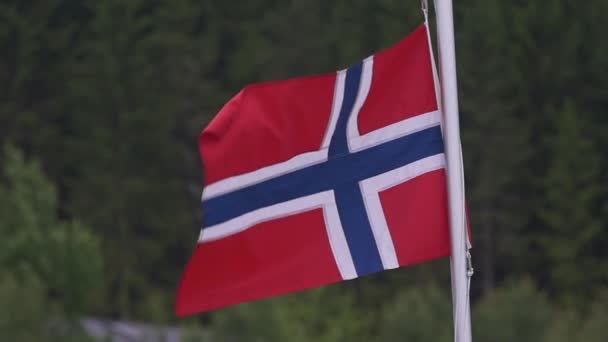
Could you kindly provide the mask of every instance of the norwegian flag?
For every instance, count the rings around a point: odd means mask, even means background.
[[[182,316],[247,301],[306,289],[446,256],[450,253],[444,150],[427,27],[423,25],[395,46],[371,56],[347,69],[324,75],[250,85],[230,100],[200,136],[200,149],[205,171],[205,185],[202,197],[203,225],[195,251],[184,273],[177,296],[176,313]]]

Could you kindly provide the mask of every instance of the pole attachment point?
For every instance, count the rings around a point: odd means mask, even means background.
[[[421,10],[422,10],[425,22],[426,23],[428,23],[428,0],[421,0]]]
[[[470,278],[472,277],[474,273],[474,269],[472,263],[472,257],[469,251],[467,249],[466,256],[466,267],[467,272],[466,274],[468,278]]]

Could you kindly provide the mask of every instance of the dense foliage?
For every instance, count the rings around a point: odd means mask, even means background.
[[[83,314],[172,324],[175,287],[198,235],[201,168],[196,146],[198,134],[226,100],[247,83],[336,70],[392,44],[422,22],[418,1],[368,0],[251,0],[239,2],[204,0],[143,1],[2,0],[0,10],[0,195],[0,340],[65,340]],[[478,341],[605,341],[608,321],[608,114],[608,52],[604,24],[608,1],[456,1],[457,58],[467,194],[473,232],[476,274],[472,286],[474,331]],[[307,292],[223,310],[188,320],[188,326],[208,328],[222,341],[364,341],[373,340],[450,341],[451,335],[448,262],[442,260]]]

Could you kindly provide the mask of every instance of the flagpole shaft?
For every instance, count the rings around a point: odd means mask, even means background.
[[[456,342],[472,342],[471,334],[466,255],[465,231],[464,186],[460,140],[455,49],[452,0],[435,0],[439,56],[442,102],[444,117],[444,131],[445,149],[447,161],[447,172],[449,207],[451,243],[451,266],[452,288],[454,311],[454,336]]]

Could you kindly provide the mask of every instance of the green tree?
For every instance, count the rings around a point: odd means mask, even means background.
[[[5,148],[0,186],[0,234],[4,237],[0,242],[0,306],[11,309],[0,317],[0,333],[19,341],[54,339],[60,340],[78,331],[77,318],[91,308],[91,300],[95,299],[102,277],[102,261],[97,238],[84,226],[75,221],[63,221],[57,217],[57,199],[54,187],[45,177],[37,161],[26,161],[18,150],[10,146]]]
[[[91,306],[80,300],[91,285],[74,279],[96,279],[94,268],[82,268],[80,254],[94,261],[95,240],[87,227],[94,229],[106,259],[103,298],[99,300],[94,313],[159,321],[171,319],[175,285],[197,237],[201,181],[196,136],[224,102],[247,83],[337,70],[395,42],[423,21],[418,2],[386,0],[287,1],[255,0],[243,2],[180,0],[170,1],[116,0],[89,2],[70,0],[27,1],[5,0],[0,3],[0,145],[10,140],[28,155],[36,158],[52,182],[27,181],[27,170],[2,178],[0,232],[10,238],[0,242],[3,273],[0,279],[0,306],[13,308],[0,321],[27,316],[35,323],[47,308],[76,315]],[[607,279],[602,262],[608,250],[608,192],[604,190],[608,180],[608,116],[604,115],[608,104],[608,45],[604,44],[607,0],[592,0],[584,3],[558,0],[500,2],[461,1],[455,9],[463,145],[477,274],[473,282],[473,299],[510,279],[528,274],[554,298],[563,298],[563,317],[552,318],[553,325],[571,326],[573,331],[591,331],[602,325],[602,313],[591,316],[585,312]],[[378,313],[388,308],[402,285],[424,287],[435,282],[448,284],[445,261],[359,279],[340,287],[342,299],[331,305],[348,307],[356,301],[358,321],[375,335],[385,316]],[[302,321],[315,306],[300,305],[299,300],[287,299],[288,304],[271,305],[268,316],[283,315],[291,322]],[[56,264],[65,265],[65,271],[56,275]],[[255,318],[255,308],[241,322]],[[344,321],[344,331],[357,330]],[[334,334],[323,328],[322,339]],[[584,335],[562,333],[575,339]],[[41,250],[48,257],[36,258]]]
[[[595,298],[593,304],[582,312],[571,309],[559,311],[554,315],[551,326],[548,330],[543,340],[547,342],[562,342],[570,341],[593,342],[605,341],[608,337],[606,330],[606,324],[608,324],[608,299],[606,289]]]
[[[473,333],[475,340],[481,342],[490,341],[494,342],[511,341],[540,341],[550,325],[552,308],[544,295],[535,288],[531,281],[525,280],[504,286],[489,293],[481,299],[474,309],[472,317],[473,327]]]
[[[320,341],[324,342],[345,341],[367,341],[371,340],[369,323],[371,320],[362,309],[355,304],[353,295],[343,292],[343,286],[337,285],[307,291],[278,298],[260,301],[225,309],[215,316],[212,326],[214,337],[224,341],[255,341],[259,342],[284,341]]]
[[[65,135],[66,110],[65,106],[66,72],[69,68],[69,52],[73,51],[78,41],[80,23],[82,18],[78,2],[67,0],[33,1],[8,0],[0,2],[0,146],[9,141],[19,145],[21,149],[28,153],[34,153],[44,162],[47,173],[59,187],[63,186],[58,180],[64,170],[62,168],[66,142]]]
[[[507,268],[511,271],[522,271],[524,259],[517,258],[528,249],[528,242],[523,235],[532,214],[529,200],[525,194],[531,187],[531,172],[529,164],[536,151],[532,142],[532,125],[530,111],[528,107],[529,90],[525,80],[526,69],[520,66],[525,56],[518,32],[525,23],[521,23],[512,4],[492,0],[457,7],[461,19],[457,23],[457,38],[463,150],[465,165],[466,185],[474,248],[473,253],[478,279],[472,286],[479,286],[486,292],[496,286],[497,276]]]
[[[588,137],[587,130],[582,117],[569,101],[556,117],[554,134],[550,137],[551,159],[547,175],[544,182],[545,200],[542,206],[541,216],[546,230],[537,238],[547,260],[549,276],[559,294],[567,300],[592,296],[597,286],[608,280],[608,271],[603,266],[605,262],[601,255],[597,255],[594,247],[603,234],[598,205],[600,197],[605,190],[600,187],[600,156],[597,152],[592,139]]]
[[[42,341],[47,334],[42,327],[48,323],[48,304],[43,286],[38,278],[34,276],[21,276],[20,281],[16,280],[14,276],[5,271],[0,271],[0,305],[4,308],[0,312],[0,339],[4,341]]]
[[[434,286],[430,286],[422,289],[412,287],[399,294],[392,303],[388,304],[383,312],[382,325],[380,333],[379,341],[397,341],[401,340],[414,342],[423,341],[450,341],[452,338],[452,317],[450,299],[444,291]]]
[[[186,73],[181,53],[192,58],[185,37],[193,22],[173,4],[131,0],[127,1],[107,1],[90,3],[87,8],[91,17],[83,29],[89,39],[81,44],[72,56],[73,65],[68,73],[70,84],[67,93],[69,108],[70,143],[65,157],[67,190],[66,197],[68,212],[94,227],[103,238],[103,247],[108,275],[103,312],[126,318],[134,316],[158,320],[166,319],[172,310],[173,289],[187,255],[186,250],[195,244],[198,194],[189,192],[190,183],[200,169],[190,154],[196,143],[189,141],[192,147],[185,146],[179,119],[183,116],[180,91],[184,89],[178,78]]]
[[[602,293],[596,297],[595,302],[592,306],[588,317],[583,324],[578,335],[578,341],[596,342],[605,341],[608,337],[608,331],[606,327],[608,323],[608,290],[604,289]]]

